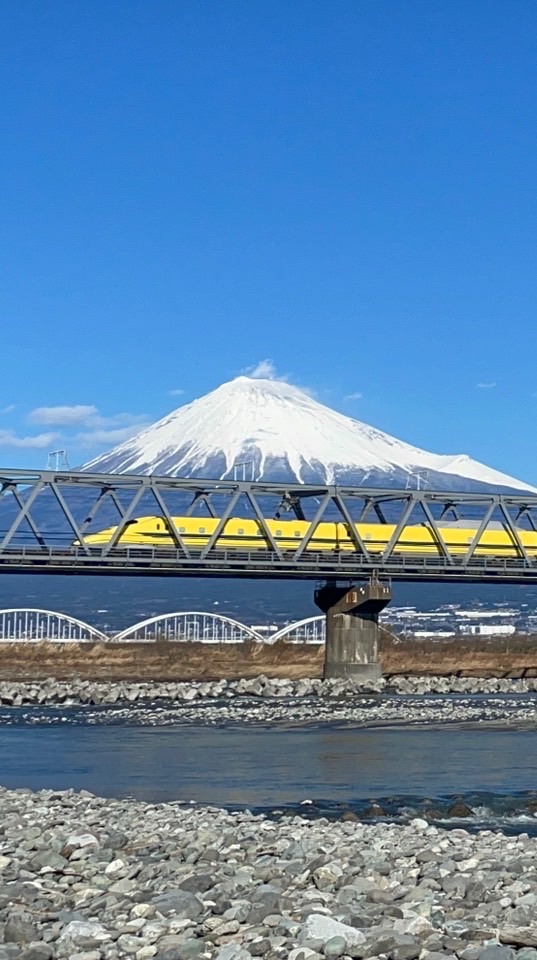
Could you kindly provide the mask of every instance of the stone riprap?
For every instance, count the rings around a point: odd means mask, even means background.
[[[384,680],[372,681],[361,685],[352,681],[308,679],[295,681],[282,679],[271,679],[261,676],[253,679],[188,682],[167,682],[93,681],[74,679],[66,681],[58,681],[52,678],[44,681],[0,681],[0,703],[4,705],[44,704],[51,703],[76,704],[111,704],[122,702],[169,700],[187,703],[206,699],[215,700],[238,698],[260,698],[265,699],[319,697],[335,698],[355,695],[359,693],[380,693],[387,687]],[[537,692],[537,678],[534,686]]]
[[[160,725],[180,722],[213,725],[224,723],[344,724],[367,725],[375,724],[498,723],[503,725],[532,726],[537,722],[537,680],[479,680],[471,678],[402,678],[393,685],[382,680],[366,686],[343,680],[276,680],[260,677],[253,680],[183,683],[148,683],[72,681],[0,682],[0,712],[3,723],[14,722],[16,715],[12,708],[27,706],[34,708],[24,716],[27,723],[80,721],[80,715],[66,708],[82,708],[87,723],[132,722]]]
[[[537,839],[485,831],[472,835],[461,829],[444,831],[419,818],[404,826],[287,818],[275,822],[247,812],[230,813],[214,808],[197,808],[176,803],[148,804],[130,800],[107,800],[85,793],[0,789],[0,960],[197,960],[251,960],[308,960],[385,957],[389,960],[537,960]]]
[[[432,676],[405,676],[361,682],[357,679],[341,680],[302,679],[298,680],[274,679],[260,676],[252,679],[185,682],[94,681],[75,679],[58,681],[52,678],[42,681],[0,681],[0,704],[12,705],[57,703],[76,704],[111,704],[123,701],[133,702],[159,699],[189,702],[205,699],[227,699],[238,697],[271,699],[316,697],[333,699],[354,697],[360,694],[373,694],[390,693],[399,695],[504,694],[524,694],[537,692],[537,678],[512,679]]]

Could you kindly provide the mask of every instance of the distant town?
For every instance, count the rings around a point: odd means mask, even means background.
[[[397,634],[411,635],[417,638],[446,638],[458,635],[479,637],[506,636],[517,633],[533,633],[537,628],[537,611],[527,603],[522,603],[518,606],[505,603],[500,603],[493,605],[485,604],[469,609],[457,604],[445,604],[432,611],[421,611],[412,606],[391,607],[381,617],[382,623]]]
[[[428,611],[419,610],[415,605],[390,606],[380,617],[381,624],[395,634],[417,639],[440,639],[458,636],[479,637],[509,636],[518,633],[530,634],[537,631],[537,612],[531,603],[522,602],[518,603],[476,604],[470,607],[455,603],[447,603]],[[268,639],[285,625],[281,622],[259,623],[248,624],[258,633]],[[312,636],[311,642],[315,642]]]

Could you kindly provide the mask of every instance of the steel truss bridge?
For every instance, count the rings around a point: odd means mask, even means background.
[[[343,581],[348,582],[373,578],[410,581],[455,581],[537,583],[537,559],[521,541],[520,530],[537,532],[537,495],[469,493],[225,481],[45,471],[0,470],[0,572],[22,573],[245,577]],[[144,515],[163,517],[173,544],[165,547],[125,546],[118,541],[130,520]],[[260,547],[248,550],[224,548],[218,542],[228,519],[234,516],[256,518],[260,533]],[[315,551],[310,543],[317,523],[334,519],[346,524],[355,550]],[[200,547],[188,546],[172,517],[201,516],[219,518],[214,531]],[[282,549],[266,521],[274,518],[308,520],[310,525],[293,550]],[[402,553],[397,549],[405,526],[410,524],[425,524],[432,531],[434,553]],[[359,522],[393,523],[393,531],[381,554],[370,550],[354,525]],[[482,555],[477,549],[482,533],[491,528],[502,530],[508,537],[509,555]],[[464,553],[451,554],[440,529],[450,523],[473,528]],[[84,543],[86,535],[111,526],[116,528],[109,541],[98,547]]]
[[[142,621],[114,634],[108,634],[80,620],[58,612],[31,608],[0,609],[0,642],[9,642],[96,643],[113,643],[200,642],[210,644],[256,642],[273,644],[278,641],[319,644],[325,643],[325,627],[326,619],[324,615],[310,617],[287,625],[265,637],[255,629],[223,615],[197,611],[176,612],[157,616]]]

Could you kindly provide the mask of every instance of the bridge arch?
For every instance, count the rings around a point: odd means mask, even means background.
[[[284,626],[269,638],[271,643],[280,640],[291,643],[321,644],[326,642],[326,618],[324,614],[309,617]]]
[[[108,637],[98,629],[76,618],[58,612],[33,608],[11,608],[0,610],[0,642],[10,641],[85,642],[108,641]]]
[[[238,621],[220,614],[197,611],[187,611],[164,614],[141,621],[116,634],[113,638],[114,642],[148,642],[162,640],[177,642],[229,643],[238,643],[246,641],[264,642],[264,638],[253,629]]]

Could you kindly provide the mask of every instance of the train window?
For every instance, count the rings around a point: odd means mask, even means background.
[[[159,530],[161,529],[161,527],[160,523],[157,523],[156,525],[156,529]]]
[[[239,528],[237,532],[239,536],[240,535],[244,535],[244,530],[243,528]]]
[[[277,530],[276,529],[275,534],[277,537],[281,537],[282,536],[282,532],[281,530]]]
[[[366,533],[364,539],[369,541],[370,539],[371,541],[371,535],[370,533]]]
[[[184,534],[186,532],[186,528],[183,526],[181,527],[179,527],[179,532],[180,534]]]
[[[204,534],[206,532],[204,527],[200,527],[198,530],[198,531],[200,534]]]
[[[294,533],[294,537],[296,538],[300,538],[301,536],[301,535],[300,531],[296,531],[295,529]]]

